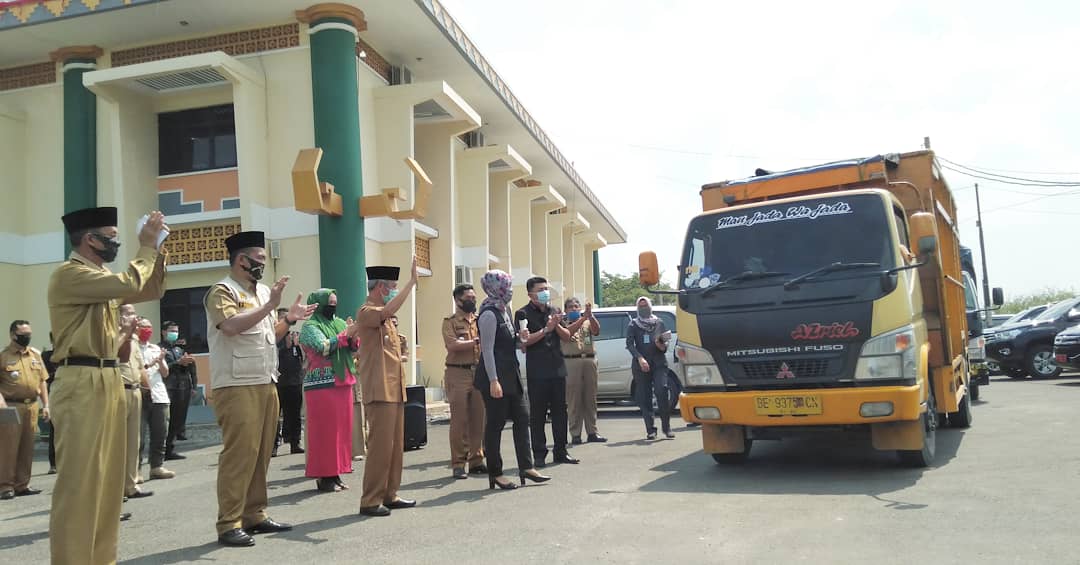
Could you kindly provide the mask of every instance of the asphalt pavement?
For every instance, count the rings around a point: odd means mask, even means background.
[[[127,502],[123,508],[135,515],[121,527],[120,558],[124,563],[157,564],[197,562],[244,563],[676,563],[1080,563],[1075,525],[1080,488],[1080,377],[1036,381],[995,378],[975,407],[973,428],[938,432],[938,462],[927,470],[900,468],[892,454],[873,451],[867,438],[830,435],[782,442],[758,442],[747,464],[721,467],[700,451],[700,432],[676,419],[676,439],[647,442],[636,410],[626,407],[603,407],[599,426],[610,442],[573,448],[582,464],[548,466],[551,482],[506,492],[487,490],[486,478],[451,479],[448,464],[446,424],[430,424],[428,447],[406,453],[401,496],[420,500],[417,509],[395,511],[389,518],[358,517],[362,463],[346,479],[352,490],[322,495],[304,474],[303,455],[283,455],[271,461],[270,516],[295,525],[293,532],[258,536],[255,548],[222,548],[215,543],[217,434],[206,428],[179,446],[188,459],[168,463],[178,478],[145,483],[155,496]],[[41,495],[0,502],[0,563],[46,563],[48,559],[48,507],[55,477],[46,475],[47,461],[36,460],[32,485],[46,491]],[[508,471],[515,467],[509,428],[503,435]]]

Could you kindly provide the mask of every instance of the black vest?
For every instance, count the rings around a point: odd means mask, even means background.
[[[521,395],[523,391],[520,379],[519,364],[516,351],[519,341],[513,329],[505,312],[489,306],[481,310],[480,314],[491,311],[498,322],[495,335],[494,354],[497,375],[505,396]],[[480,390],[487,392],[490,388],[489,376],[485,366],[484,356],[482,354],[475,373],[474,385]]]

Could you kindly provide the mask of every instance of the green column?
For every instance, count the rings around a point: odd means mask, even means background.
[[[599,263],[599,254],[598,250],[593,250],[592,254],[593,262],[593,280],[594,304],[598,307],[602,307],[602,294],[601,273]]]
[[[347,29],[324,28],[311,35],[310,43],[315,145],[324,151],[319,168],[320,179],[333,184],[343,201],[342,217],[319,216],[319,242],[322,286],[338,290],[338,311],[352,313],[366,300],[365,247],[364,219],[359,216],[359,198],[363,195],[358,100],[356,36]],[[325,23],[353,24],[347,19],[330,17],[310,22],[312,28]]]
[[[95,64],[94,58],[75,57],[61,62],[70,67],[63,72],[63,117],[64,213],[80,209],[97,206],[96,133],[96,96],[82,84],[83,73],[95,70],[87,65]],[[70,243],[65,239],[65,256],[70,253]]]

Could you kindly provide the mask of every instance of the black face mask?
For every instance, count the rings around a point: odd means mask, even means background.
[[[461,302],[461,308],[464,312],[469,313],[474,313],[476,310],[476,300],[466,300]]]
[[[335,317],[336,313],[337,305],[328,305],[323,306],[322,311],[322,315],[327,319],[331,320]]]
[[[105,263],[112,263],[116,258],[121,244],[116,238],[107,238],[99,234],[92,234],[93,237],[104,245],[104,249],[99,250],[95,248],[94,251]]]
[[[249,265],[242,268],[251,276],[253,280],[258,281],[262,279],[265,267],[265,263],[260,263],[245,255],[244,258],[248,260]]]
[[[28,347],[31,342],[32,335],[30,334],[19,335],[17,334],[14,339],[15,343],[16,343],[21,347]]]

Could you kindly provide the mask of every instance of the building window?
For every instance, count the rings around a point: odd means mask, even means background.
[[[229,104],[218,106],[158,114],[159,162],[159,175],[176,174],[235,167],[237,163],[234,114],[233,106]]]
[[[207,328],[207,319],[203,299],[210,287],[191,288],[170,290],[166,292],[160,302],[160,314],[162,322],[169,321],[177,323],[179,327],[180,338],[186,339],[186,350],[190,353],[208,353],[208,344],[206,336]]]

